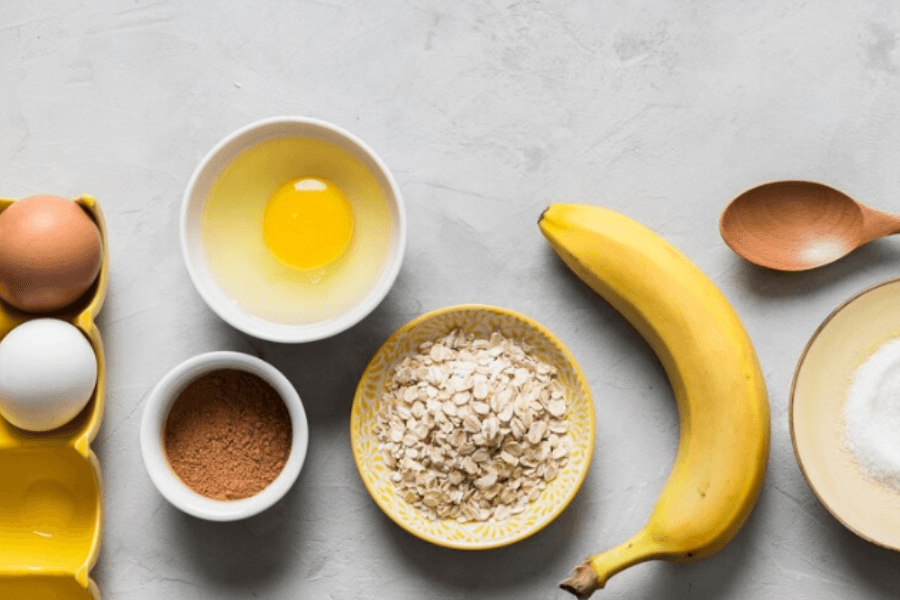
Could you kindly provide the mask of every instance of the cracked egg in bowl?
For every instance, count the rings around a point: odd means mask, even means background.
[[[406,244],[405,214],[399,188],[384,163],[369,146],[347,131],[321,120],[282,116],[253,123],[228,136],[206,155],[192,175],[183,200],[180,226],[183,253],[189,275],[202,298],[224,320],[236,328],[261,339],[288,343],[312,341],[332,336],[351,327],[368,315],[385,298],[399,271]]]

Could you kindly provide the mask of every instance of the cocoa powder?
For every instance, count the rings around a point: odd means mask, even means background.
[[[282,471],[291,449],[292,427],[289,413],[283,401],[272,386],[256,375],[235,369],[221,369],[202,376],[187,386],[172,405],[167,418],[164,434],[164,448],[169,464],[182,481],[199,494],[218,500],[235,500],[252,496],[268,486]]]

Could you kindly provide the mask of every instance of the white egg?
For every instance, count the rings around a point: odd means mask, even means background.
[[[89,341],[76,327],[62,320],[51,318],[40,318],[24,322],[12,330],[0,342],[0,415],[16,427],[31,431],[48,431],[64,425],[76,416],[90,400],[97,382],[97,359]]]

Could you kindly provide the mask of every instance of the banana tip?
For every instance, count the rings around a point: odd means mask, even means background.
[[[546,214],[549,210],[551,206],[547,206],[541,213],[538,219],[538,225],[540,226]]]

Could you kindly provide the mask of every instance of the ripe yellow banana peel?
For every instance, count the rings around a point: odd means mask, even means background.
[[[622,214],[596,206],[573,204],[553,204],[540,216],[540,230],[567,266],[625,317],[649,343],[665,369],[677,403],[680,426],[679,447],[670,476],[646,525],[628,541],[587,559],[560,586],[581,598],[587,598],[614,574],[637,563],[655,558],[684,563],[707,558],[723,548],[737,533],[753,509],[763,484],[769,448],[770,422],[766,385],[751,341],[730,303],[698,267],[654,232]]]

